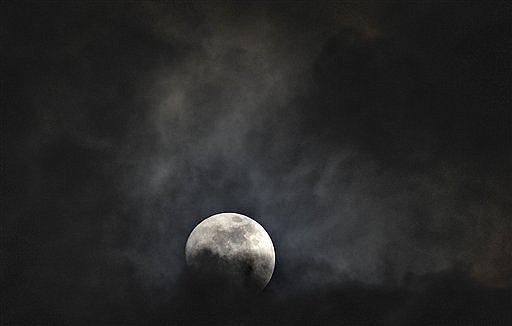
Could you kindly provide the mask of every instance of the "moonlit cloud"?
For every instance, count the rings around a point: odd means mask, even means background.
[[[510,87],[509,14],[504,3],[442,4],[314,3],[174,3],[144,2],[127,4],[111,3],[2,4],[1,63],[6,113],[5,207],[5,261],[1,269],[13,321],[51,323],[57,310],[63,313],[62,320],[81,320],[86,324],[140,322],[205,322],[218,306],[191,320],[187,316],[204,302],[193,296],[184,269],[184,244],[191,230],[201,220],[217,212],[234,211],[253,217],[267,229],[276,247],[276,272],[262,300],[257,298],[249,312],[235,306],[232,319],[215,319],[221,324],[308,322],[318,324],[325,315],[334,323],[361,321],[353,296],[372,308],[375,324],[409,324],[427,313],[446,284],[453,285],[453,301],[473,300],[474,313],[496,321],[504,315],[502,291],[511,287],[510,194]],[[495,299],[483,304],[481,292]]]

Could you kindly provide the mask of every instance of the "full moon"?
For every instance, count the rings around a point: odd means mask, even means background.
[[[244,215],[235,213],[221,213],[206,218],[193,229],[186,242],[185,253],[187,265],[196,279],[220,291],[230,291],[247,294],[256,294],[265,288],[272,276],[275,264],[275,255],[274,248],[271,238],[262,226],[254,220]]]

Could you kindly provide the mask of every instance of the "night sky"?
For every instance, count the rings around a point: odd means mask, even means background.
[[[1,130],[0,325],[510,325],[512,318],[512,8],[506,1],[383,2],[239,2],[36,2],[0,1]],[[236,299],[199,288],[185,268],[184,246],[189,233],[205,217],[230,210],[253,217],[270,233],[276,250],[276,270],[267,288],[255,298]]]

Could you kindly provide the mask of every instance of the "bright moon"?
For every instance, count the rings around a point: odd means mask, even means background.
[[[258,223],[245,215],[234,213],[219,213],[204,220],[193,229],[187,241],[185,251],[187,265],[195,276],[222,291],[226,290],[242,293],[258,293],[267,285],[271,278],[275,264],[275,256],[274,247],[270,237],[263,227]]]

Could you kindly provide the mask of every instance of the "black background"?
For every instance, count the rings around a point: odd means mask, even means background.
[[[505,325],[511,322],[512,251],[511,8],[506,2],[415,2],[237,3],[215,2],[179,3],[143,2],[0,2],[2,142],[1,309],[1,325],[103,325],[147,324],[294,325]],[[200,220],[223,210],[239,212],[255,218],[268,230],[276,248],[277,261],[273,279],[261,295],[244,301],[205,292],[188,279],[184,263],[184,244],[189,233]]]

